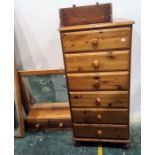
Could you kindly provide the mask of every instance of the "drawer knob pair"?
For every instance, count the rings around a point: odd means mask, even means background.
[[[98,135],[102,135],[103,134],[102,130],[98,130],[97,133]]]
[[[94,60],[93,63],[93,67],[96,69],[100,68],[99,67],[99,61],[98,60]]]
[[[98,39],[94,38],[93,40],[92,38],[92,44],[93,48],[97,48],[98,46]]]

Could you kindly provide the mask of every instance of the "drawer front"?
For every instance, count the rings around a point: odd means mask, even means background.
[[[128,72],[107,72],[103,73],[92,73],[74,74],[67,74],[68,80],[68,86],[69,90],[127,90],[128,88]]]
[[[58,121],[54,120],[50,120],[49,123],[50,127],[53,128],[71,128],[72,124],[71,126],[71,121],[69,120],[60,120]]]
[[[70,96],[70,101],[71,107],[97,107],[114,108],[128,108],[128,91],[93,91],[91,92],[69,92]]]
[[[127,50],[125,51],[120,51],[114,52],[116,51],[102,52],[98,52],[78,54],[65,54],[66,66],[67,73],[68,72],[77,72],[94,71],[102,71],[127,70],[129,69],[129,51]]]
[[[66,120],[62,119],[64,120],[39,120],[31,121],[33,120],[29,121],[27,119],[27,125],[28,129],[33,130],[40,130],[51,129],[66,128],[70,128],[72,127],[71,122],[71,120]]]
[[[123,28],[104,29],[98,30],[82,31],[78,32],[74,32],[62,33],[61,37],[62,37],[63,46],[64,52],[74,52],[81,51],[79,52],[98,50],[117,49],[125,49],[123,48],[129,49],[130,47],[130,35],[131,31],[130,27],[125,27]]]
[[[126,125],[109,125],[105,124],[107,125],[91,124],[92,125],[86,124],[73,124],[74,132],[74,136],[78,138],[78,137],[83,138],[97,138],[114,139],[128,139],[128,126]]]
[[[97,123],[114,124],[128,124],[128,109],[107,109],[87,108],[72,108],[72,114],[73,122],[78,123]]]
[[[31,120],[32,121],[27,120],[27,128],[31,130],[40,130],[49,129],[50,128],[49,121],[47,120],[41,120],[35,121],[37,120],[33,121]]]

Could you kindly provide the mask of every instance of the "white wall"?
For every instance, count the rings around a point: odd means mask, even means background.
[[[140,118],[140,94],[141,96],[140,87],[140,79],[141,81],[140,74],[141,76],[140,65],[141,52],[140,45],[141,36],[140,21],[140,0],[94,0],[56,0],[58,1],[52,0],[15,0],[15,53],[17,68],[21,70],[38,69],[55,69],[64,68],[60,41],[59,32],[57,31],[59,27],[59,14],[58,9],[64,7],[70,7],[74,4],[78,5],[87,5],[94,4],[98,1],[99,3],[103,3],[112,2],[113,6],[113,15],[114,19],[123,18],[128,18],[134,20],[135,22],[133,29],[132,64],[132,69],[131,92],[131,112],[133,118]]]

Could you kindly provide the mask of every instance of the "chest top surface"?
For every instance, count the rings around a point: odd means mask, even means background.
[[[135,23],[134,22],[133,20],[125,19],[118,19],[120,20],[115,20],[112,22],[102,23],[90,24],[84,25],[68,26],[61,26],[59,29],[60,32],[69,32],[76,31],[91,30],[97,29],[108,28],[122,27],[125,26],[123,27],[128,26],[133,26],[131,25]]]

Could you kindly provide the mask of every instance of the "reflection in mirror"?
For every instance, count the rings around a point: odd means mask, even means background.
[[[22,76],[22,80],[24,85],[25,91],[31,105],[37,104],[50,103],[60,103],[62,102],[68,104],[68,96],[66,82],[65,75],[63,74],[50,74],[46,75],[26,75]]]

